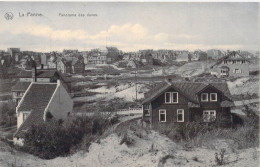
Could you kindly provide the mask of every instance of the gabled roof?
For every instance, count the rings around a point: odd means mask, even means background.
[[[143,104],[146,103],[151,102],[165,91],[171,87],[175,88],[180,93],[190,100],[192,102],[198,104],[199,102],[198,97],[198,93],[209,86],[210,86],[218,90],[224,94],[229,100],[231,100],[231,96],[230,92],[226,83],[221,83],[223,82],[217,83],[209,83],[191,82],[163,82],[155,87],[155,88],[151,90],[147,93],[145,95],[145,101],[144,99]]]
[[[18,137],[22,136],[24,131],[28,130],[31,126],[35,124],[39,124],[44,122],[43,118],[44,116],[44,111],[48,104],[51,99],[51,98],[54,93],[57,86],[57,84],[55,83],[32,83],[32,85],[27,89],[29,89],[26,93],[21,101],[18,106],[18,112],[25,111],[30,112],[29,116],[27,118],[17,130],[14,135],[14,136]]]
[[[43,70],[38,70],[37,68],[36,77],[39,78],[50,78],[54,76],[56,75],[54,74],[58,71],[54,70],[49,70],[51,69],[45,70],[47,69]],[[32,76],[32,71],[30,70],[24,70],[26,71],[22,71],[16,76],[19,78],[31,78]]]
[[[30,84],[30,82],[18,82],[12,87],[12,91],[26,91]]]
[[[249,62],[245,57],[236,52],[230,52],[230,53],[223,57],[217,60],[217,62],[213,65],[210,67],[212,68],[217,65],[221,64],[224,60],[245,60]],[[234,56],[236,57],[233,57]]]

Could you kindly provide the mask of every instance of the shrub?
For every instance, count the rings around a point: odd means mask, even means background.
[[[220,153],[218,154],[219,153],[215,153],[215,160],[216,164],[220,166],[225,165],[225,156],[224,158],[226,151],[225,149],[221,149]]]
[[[127,146],[130,146],[134,144],[135,143],[134,139],[127,135],[127,134],[126,132],[123,136],[123,137],[120,142],[120,146],[121,145],[125,143]]]
[[[71,151],[71,149],[75,149],[76,146],[80,144],[84,144],[84,148],[89,146],[91,142],[95,139],[92,135],[101,135],[109,124],[109,120],[101,117],[96,116],[92,118],[86,117],[79,117],[71,118],[67,120],[63,121],[57,121],[53,119],[49,120],[46,122],[33,126],[25,133],[24,142],[24,150],[41,158],[46,159],[50,159],[54,158],[58,156],[63,156],[69,154]]]
[[[167,155],[165,156],[160,159],[160,163],[165,164],[168,159],[172,159],[176,158],[172,155]]]
[[[6,127],[10,127],[16,125],[17,122],[16,121],[15,104],[10,102],[8,103],[4,103],[0,105],[0,125]]]
[[[72,146],[79,143],[80,142],[83,135],[80,131],[80,129],[78,129],[72,126],[66,128],[58,123],[58,122],[53,120],[39,125],[32,126],[29,130],[25,135],[24,142],[24,149],[30,153],[45,159],[51,159],[61,155],[65,155],[69,153],[71,146]]]

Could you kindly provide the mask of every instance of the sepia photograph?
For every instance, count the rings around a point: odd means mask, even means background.
[[[207,167],[260,167],[259,124],[260,114],[259,110],[260,96],[259,90],[260,12],[260,2],[254,2],[140,2],[83,2],[62,1],[14,2],[0,1],[0,167]]]

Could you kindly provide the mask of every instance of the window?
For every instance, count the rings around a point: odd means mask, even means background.
[[[174,103],[178,103],[178,92],[172,92],[172,102]]]
[[[208,101],[208,93],[202,93],[201,96],[201,101],[205,102]]]
[[[210,93],[210,101],[217,101],[217,93]]]
[[[178,103],[178,92],[166,92],[165,95],[165,103]]]
[[[228,69],[226,68],[222,68],[221,71],[221,76],[227,76],[228,74]]]
[[[166,92],[165,95],[165,103],[171,103],[171,92]]]
[[[242,60],[242,64],[245,64],[245,60]]]
[[[177,122],[184,122],[184,109],[177,109]]]
[[[236,69],[235,68],[234,73],[242,73],[241,69]]]
[[[204,111],[203,112],[203,121],[206,122],[210,122],[215,121],[216,117],[216,111],[214,110],[206,110]]]
[[[159,110],[159,121],[162,122],[166,122],[166,110]]]
[[[234,60],[233,59],[232,64],[236,64],[236,60]]]
[[[150,105],[146,105],[148,104],[144,105],[143,106],[144,116],[150,116]]]
[[[29,114],[30,113],[26,112],[24,113],[23,114],[23,122],[26,120],[29,115]]]

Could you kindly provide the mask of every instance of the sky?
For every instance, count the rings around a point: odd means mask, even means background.
[[[123,51],[136,51],[142,49],[162,49],[185,50],[193,51],[198,49],[203,50],[213,49],[230,50],[239,50],[258,51],[260,45],[259,41],[260,37],[260,12],[258,3],[236,3],[232,2],[212,3],[195,3],[181,2],[147,3],[135,2],[131,3],[121,2],[105,2],[101,3],[79,2],[74,3],[68,2],[0,2],[0,50],[5,50],[10,47],[17,47],[23,50],[44,51],[61,51],[64,49],[77,49],[81,51],[89,50],[93,48],[103,48],[107,46],[114,46]],[[34,13],[40,13],[43,15],[39,17],[27,16],[27,12]],[[6,13],[13,13],[13,20],[8,20],[4,17]],[[76,14],[78,17],[71,17],[59,16],[65,14]],[[78,14],[84,14],[86,17],[79,17]],[[86,16],[90,14],[93,16]]]

